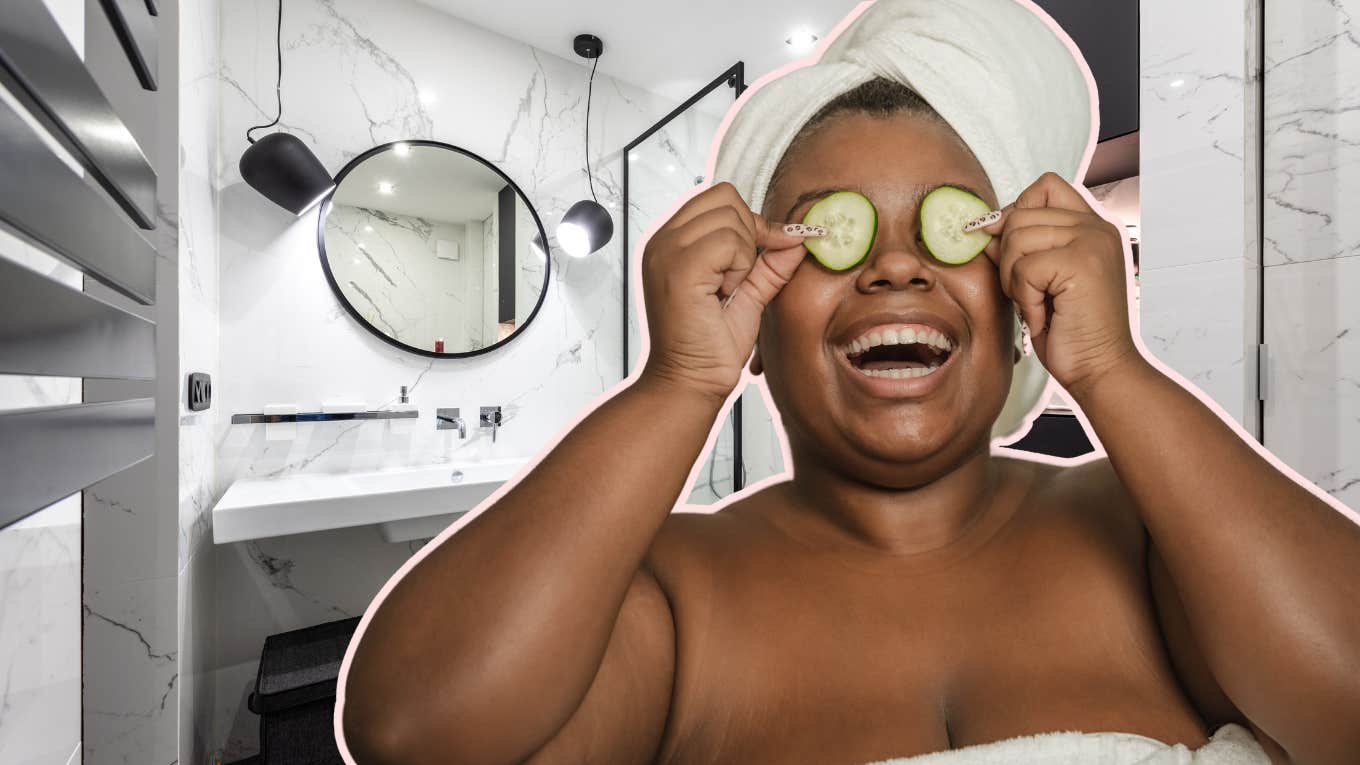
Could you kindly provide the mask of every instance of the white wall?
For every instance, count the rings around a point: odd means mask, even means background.
[[[1270,357],[1264,429],[1266,446],[1282,460],[1351,507],[1360,507],[1360,326],[1360,306],[1354,297],[1360,289],[1360,133],[1360,13],[1360,0],[1266,0],[1265,151],[1265,328]]]
[[[1256,85],[1253,81],[1258,0],[1189,4],[1168,0],[1145,0],[1140,6],[1141,336],[1151,352],[1208,394],[1249,431],[1255,428],[1257,308],[1256,128]]]

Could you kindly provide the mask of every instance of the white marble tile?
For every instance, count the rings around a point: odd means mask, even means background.
[[[79,496],[71,496],[0,531],[0,678],[0,762],[31,765],[65,762],[81,737],[80,611],[81,570],[80,543],[81,525]]]
[[[1247,416],[1254,390],[1249,378],[1255,374],[1254,353],[1248,358],[1247,349],[1255,350],[1255,337],[1243,337],[1244,312],[1255,310],[1254,301],[1248,298],[1255,286],[1255,272],[1243,260],[1225,260],[1168,268],[1145,268],[1141,274],[1140,322],[1141,336],[1149,351],[1211,397],[1240,423]]]
[[[1246,238],[1250,208],[1244,198],[1250,178],[1246,158],[1253,150],[1255,112],[1246,109],[1252,89],[1247,44],[1257,0],[1240,3],[1187,4],[1168,2],[1143,3],[1140,7],[1140,170],[1144,266],[1151,268],[1252,257]]]
[[[172,576],[115,584],[87,581],[84,608],[85,650],[84,654],[85,718],[84,752],[88,762],[170,762],[178,759],[178,620],[176,612],[178,577]]]
[[[1256,22],[1261,0],[1246,0],[1241,3],[1194,4],[1155,2],[1140,5],[1140,141],[1139,212],[1142,336],[1151,351],[1208,393],[1249,430],[1255,427],[1255,354],[1246,352],[1255,345],[1257,333],[1255,264],[1258,259],[1255,189],[1256,121]]]
[[[1267,265],[1360,255],[1360,218],[1350,213],[1360,195],[1360,87],[1360,0],[1297,0],[1266,3],[1265,148],[1265,256]]]
[[[1264,429],[1269,450],[1303,475],[1353,508],[1360,505],[1360,407],[1360,313],[1354,307],[1353,295],[1360,286],[1360,256],[1268,267],[1266,271],[1267,341],[1270,354]]]

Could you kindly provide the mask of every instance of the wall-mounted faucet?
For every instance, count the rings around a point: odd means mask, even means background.
[[[466,423],[459,415],[459,408],[438,408],[436,411],[436,426],[438,430],[452,429],[456,428],[459,432],[459,438],[466,438]]]
[[[479,425],[483,428],[492,427],[492,437],[494,443],[495,441],[498,428],[502,421],[501,406],[482,406],[480,409],[480,416]]]

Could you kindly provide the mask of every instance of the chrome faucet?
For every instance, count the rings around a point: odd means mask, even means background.
[[[502,421],[501,406],[481,406],[479,424],[482,428],[492,427],[492,439],[495,443],[498,428]]]
[[[466,438],[466,423],[459,415],[459,408],[438,408],[436,411],[436,426],[438,430],[452,429],[456,428],[459,432],[459,438]]]

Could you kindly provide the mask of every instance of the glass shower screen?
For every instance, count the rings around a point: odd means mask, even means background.
[[[629,375],[640,361],[641,339],[637,305],[641,290],[632,273],[633,258],[647,230],[657,224],[695,186],[704,183],[709,152],[724,114],[745,88],[743,63],[739,62],[631,142],[624,153],[625,252],[628,258],[625,282],[624,372]],[[751,478],[751,463],[744,455],[745,442],[753,435],[762,447],[760,464],[779,461],[766,459],[764,453],[773,442],[769,416],[757,391],[749,389],[726,416],[713,450],[707,456],[686,504],[710,504],[740,488]],[[734,468],[740,463],[746,467],[740,472]],[[746,433],[748,438],[738,438],[737,433]]]

